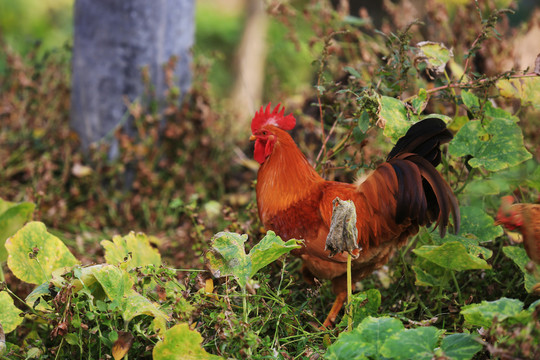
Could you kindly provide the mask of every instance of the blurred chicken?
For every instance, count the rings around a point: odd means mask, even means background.
[[[495,225],[502,225],[507,229],[511,231],[516,230],[522,234],[524,247],[530,259],[535,263],[540,265],[540,204],[513,204],[514,200],[512,196],[504,196],[501,201],[501,205],[496,216]]]
[[[334,199],[353,200],[356,210],[359,249],[355,249],[352,270],[353,283],[365,277],[388,262],[395,250],[405,244],[407,239],[419,231],[419,227],[436,223],[442,237],[446,233],[450,214],[454,217],[454,231],[459,229],[459,207],[450,187],[435,168],[441,161],[440,146],[453,138],[443,121],[435,118],[426,119],[413,125],[394,147],[385,161],[359,184],[349,184],[324,180],[313,168],[286,131],[294,128],[296,121],[292,115],[284,115],[284,109],[279,110],[279,104],[272,110],[270,104],[256,113],[251,123],[252,135],[250,140],[255,141],[254,159],[261,164],[258,173],[256,191],[259,215],[265,229],[274,231],[285,240],[294,238],[305,240],[303,247],[292,252],[303,260],[303,275],[308,280],[315,278],[331,279],[336,300],[323,325],[327,328],[334,323],[346,297],[346,267],[347,255],[343,253],[331,257],[325,245],[331,223]]]

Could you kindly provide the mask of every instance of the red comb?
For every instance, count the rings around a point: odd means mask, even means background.
[[[265,110],[262,105],[259,111],[255,113],[255,115],[252,120],[251,127],[252,132],[254,132],[260,128],[265,125],[273,125],[278,127],[284,130],[290,130],[294,128],[296,121],[292,114],[285,116],[284,115],[285,108],[279,109],[281,104],[280,103],[271,111],[271,103],[268,103]]]

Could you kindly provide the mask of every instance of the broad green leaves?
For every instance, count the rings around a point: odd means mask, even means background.
[[[481,243],[491,241],[502,234],[502,228],[493,226],[494,220],[480,208],[466,206],[460,208],[461,218],[461,229],[457,235],[447,233],[443,240],[436,231],[421,233],[422,242],[429,243],[412,251],[418,256],[413,267],[416,275],[416,284],[423,286],[444,286],[449,278],[448,271],[460,271],[478,269],[491,269],[490,265],[485,260],[492,256],[492,251],[482,246]]]
[[[55,236],[47,232],[44,224],[40,222],[30,222],[21,229],[6,242],[6,246],[8,253],[8,266],[16,277],[28,283],[35,284],[40,284],[44,282],[50,281],[53,271],[61,271],[79,263],[78,262],[61,240]]]
[[[389,317],[382,317],[378,318],[368,317],[361,322],[354,330],[340,334],[338,340],[328,348],[325,358],[329,360],[370,359],[394,359],[398,360],[415,359],[429,359],[441,357],[458,360],[469,360],[483,347],[471,335],[464,333],[452,334],[442,338],[444,331],[431,326],[406,329],[399,320]]]
[[[466,305],[462,308],[461,313],[464,317],[465,323],[473,326],[489,328],[493,323],[496,320],[500,322],[508,319],[512,319],[516,321],[520,321],[530,315],[534,309],[534,304],[522,314],[523,308],[523,303],[516,299],[509,299],[504,297],[495,301],[483,301],[479,304]]]
[[[126,323],[140,315],[146,315],[154,317],[154,327],[157,331],[164,330],[169,317],[147,298],[133,290],[134,283],[133,276],[124,268],[126,263],[124,259],[128,253],[132,255],[127,262],[129,269],[153,262],[155,266],[160,264],[158,253],[150,247],[148,239],[145,235],[132,233],[124,237],[114,237],[114,242],[106,241],[102,242],[107,249],[106,259],[116,264],[120,261],[120,266],[105,264],[96,265],[88,267],[74,267],[78,262],[60,239],[47,232],[45,225],[38,222],[31,222],[16,233],[6,244],[9,255],[7,264],[15,276],[26,282],[34,284],[40,284],[27,298],[27,303],[33,306],[38,298],[49,294],[49,284],[60,287],[67,285],[71,286],[73,292],[86,291],[96,300],[107,300],[118,305],[118,310]],[[73,271],[71,277],[56,276],[65,273],[69,270]],[[47,311],[48,307],[39,307]]]
[[[368,317],[357,327],[349,332],[342,333],[334,344],[328,348],[328,352],[326,354],[326,358],[330,360],[345,359],[366,359],[370,357],[377,359],[381,359],[381,349],[386,340],[394,334],[403,330],[404,326],[399,320],[389,317],[379,317],[381,318]]]
[[[486,117],[483,121],[477,120],[471,120],[464,124],[449,145],[449,152],[453,155],[459,157],[470,155],[474,157],[468,162],[472,168],[482,167],[490,171],[499,171],[503,169],[517,165],[531,158],[531,155],[524,146],[522,131],[516,122],[517,120],[514,116],[501,109],[494,108],[490,103],[484,103]],[[474,110],[480,106],[480,102],[478,98],[467,91],[462,91],[462,99],[464,103],[469,109]]]
[[[222,359],[221,357],[209,354],[201,347],[202,339],[201,335],[196,331],[191,330],[187,323],[181,323],[167,330],[164,335],[164,339],[158,342],[154,348],[152,354],[154,360],[175,360],[180,358],[187,360],[213,360]]]
[[[277,259],[281,256],[291,251],[300,247],[300,241],[292,239],[284,243],[273,231],[268,231],[266,236],[246,254],[244,244],[247,239],[247,235],[243,235],[227,232],[221,232],[215,235],[212,240],[212,250],[206,254],[208,264],[215,277],[228,276],[234,276],[240,286],[244,289],[248,280],[259,270]]]
[[[4,333],[8,333],[16,329],[16,327],[22,323],[23,319],[19,315],[22,311],[17,308],[14,304],[13,300],[9,294],[5,291],[0,291],[0,323],[3,328]]]
[[[125,263],[126,269],[131,269],[140,266],[152,264],[157,265],[161,264],[161,258],[158,251],[150,245],[149,237],[146,234],[130,232],[129,234],[123,237],[119,236],[114,236],[112,242],[108,240],[101,241],[101,244],[105,250],[105,258],[108,264],[116,264]]]
[[[441,343],[441,348],[445,355],[451,359],[460,360],[466,360],[471,359],[472,356],[482,349],[482,345],[472,336],[466,333],[457,333],[444,337]]]
[[[0,262],[7,260],[7,252],[4,245],[7,238],[11,236],[27,222],[31,219],[35,206],[33,203],[25,202],[17,204],[0,199]]]
[[[423,360],[429,360],[433,358],[435,349],[439,339],[443,332],[432,326],[422,327],[412,329],[407,329],[395,334],[385,342],[381,352],[386,358],[401,360],[414,359]]]

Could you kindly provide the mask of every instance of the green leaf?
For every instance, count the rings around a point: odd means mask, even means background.
[[[520,269],[524,276],[524,286],[527,292],[531,293],[533,288],[540,280],[536,278],[533,274],[527,271],[526,267],[530,260],[524,248],[517,246],[507,246],[503,248],[503,253],[513,261]],[[540,273],[540,266],[535,264],[536,268],[536,273]]]
[[[353,327],[358,326],[363,320],[369,316],[374,316],[378,314],[378,311],[381,304],[381,296],[380,292],[376,289],[370,289],[366,291],[353,294],[350,305],[352,309],[353,319]],[[340,325],[344,327],[348,326],[348,317],[344,316],[341,321]]]
[[[509,299],[504,297],[493,302],[483,301],[479,304],[464,305],[460,313],[465,319],[466,324],[473,326],[489,328],[493,323],[495,318],[499,321],[503,321],[504,319],[518,315],[523,310],[523,303],[516,299]]]
[[[468,253],[475,257],[481,255],[485,259],[489,259],[492,255],[492,251],[481,246],[480,243],[494,240],[496,237],[501,236],[503,232],[501,227],[493,226],[494,219],[485,212],[482,208],[470,206],[464,206],[460,208],[461,225],[459,234],[446,234],[445,239],[441,238],[437,232],[433,232],[429,233],[434,243],[440,245],[449,242],[461,242],[467,249]]]
[[[157,319],[161,318],[164,322],[168,320],[168,315],[162,311],[153,303],[148,299],[132,289],[134,283],[129,273],[125,270],[118,267],[118,266],[106,264],[83,268],[81,276],[73,280],[73,289],[78,292],[82,287],[82,282],[87,288],[95,283],[100,285],[102,290],[110,301],[119,303],[124,321],[128,322],[135,317],[141,315],[146,315],[151,316]],[[95,295],[97,290],[95,287],[90,287],[94,296],[99,299],[99,294]]]
[[[423,41],[416,45],[419,51],[417,59],[426,63],[431,70],[438,74],[443,74],[447,63],[453,56],[452,51],[447,48],[444,44],[440,43],[433,42],[427,41]]]
[[[362,77],[360,73],[355,69],[351,67],[347,66],[343,69],[353,76],[358,79],[361,79]]]
[[[466,333],[458,333],[450,335],[444,337],[441,343],[441,348],[446,356],[454,360],[467,360],[472,359],[475,354],[482,349],[482,345],[476,340],[476,337]]]
[[[8,255],[5,246],[5,241],[24,225],[27,221],[31,220],[35,206],[33,203],[25,202],[17,204],[0,199],[0,263],[6,260]]]
[[[413,272],[414,270],[416,276],[415,285],[422,286],[445,287],[448,283],[448,277],[446,276],[447,270],[432,262],[426,259],[418,257],[414,260],[417,265],[412,266]]]
[[[496,85],[499,90],[501,95],[508,98],[513,98],[520,99],[523,105],[531,105],[540,110],[540,77],[536,76],[537,77],[530,77],[515,79],[502,79],[497,81]]]
[[[378,359],[382,359],[381,349],[386,340],[394,334],[404,329],[403,325],[399,320],[389,317],[385,317],[375,318],[370,316],[363,320],[358,327],[349,332],[341,333],[337,341],[328,348],[325,358],[330,360],[347,359],[365,359],[368,357]]]
[[[379,119],[378,124],[381,124],[384,129],[383,134],[391,139],[395,143],[403,136],[412,124],[407,115],[407,110],[404,104],[398,99],[385,96],[381,96],[379,99]]]
[[[504,231],[499,227],[493,226],[494,219],[490,216],[480,207],[460,206],[461,222],[460,234],[466,235],[467,234],[473,234],[480,242],[491,241],[497,237],[502,235]]]
[[[169,320],[168,315],[158,308],[158,306],[153,303],[147,298],[131,289],[122,301],[122,316],[124,321],[128,322],[137,316],[142,315],[146,315],[151,316],[157,319],[161,318],[165,321]]]
[[[370,127],[371,126],[370,119],[369,115],[367,111],[363,111],[359,118],[358,119],[358,124],[357,128],[361,131],[362,134],[365,134]]]
[[[197,332],[190,329],[187,323],[182,323],[174,326],[165,332],[164,339],[158,342],[155,346],[152,353],[154,360],[175,360],[180,358],[187,360],[206,360],[221,359],[223,358],[208,353],[201,347],[202,339],[201,335]]]
[[[44,296],[51,296],[51,292],[49,287],[50,283],[46,282],[34,288],[32,292],[25,298],[26,303],[30,306],[35,307],[39,310],[47,311],[51,311],[52,307],[45,301],[40,301],[39,305],[35,304],[38,299]]]
[[[475,108],[479,108],[480,104],[479,98],[475,96],[475,95],[468,91],[465,90],[461,92],[461,97],[464,104],[466,106],[473,111]]]
[[[148,236],[142,233],[138,233],[130,232],[129,234],[123,237],[119,236],[114,236],[112,242],[108,240],[100,241],[105,250],[105,258],[108,264],[116,264],[125,263],[124,267],[127,269],[131,269],[137,267],[152,264],[157,266],[161,264],[161,258],[158,250],[151,246]]]
[[[242,288],[245,288],[250,275],[252,272],[252,266],[251,261],[246,254],[244,244],[247,239],[247,235],[243,235],[227,232],[219,232],[212,239],[212,248],[207,254],[208,264],[214,276],[218,277],[227,276],[234,276]]]
[[[475,168],[482,167],[490,171],[498,171],[519,164],[532,157],[524,146],[522,132],[518,125],[510,119],[495,118],[483,127],[480,121],[470,121],[463,126],[450,143],[449,148],[449,152],[455,156],[460,157],[471,155],[474,157],[469,161],[470,166]]]
[[[116,300],[120,303],[124,297],[130,294],[134,284],[129,274],[125,270],[113,265],[104,265],[104,266],[92,268],[91,273],[104,290],[108,298],[112,301]]]
[[[384,344],[381,350],[381,354],[386,357],[399,360],[414,359],[424,359],[429,360],[433,358],[435,349],[438,341],[443,332],[443,331],[431,326],[426,327],[421,327],[413,329],[409,329],[398,332],[391,336]]]
[[[411,103],[413,110],[415,114],[420,115],[426,107],[428,98],[426,89],[422,88],[420,88],[417,96],[412,99]]]
[[[256,245],[255,245],[247,256],[245,252],[244,244],[247,239],[247,235],[240,235],[235,233],[225,232],[221,232],[215,235],[212,240],[212,247],[206,256],[208,265],[214,276],[218,277],[227,276],[234,276],[241,287],[245,289],[248,279],[263,267],[274,261],[282,255],[286,254],[292,250],[300,247],[300,241],[292,239],[284,243],[273,231],[268,231],[266,236]]]
[[[514,123],[518,123],[519,122],[519,118],[511,114],[505,110],[501,108],[495,107],[489,102],[486,102],[484,106],[485,114],[486,118],[489,120],[497,119],[501,120],[510,121]]]
[[[484,261],[484,260],[470,254],[462,243],[455,241],[450,241],[438,246],[430,245],[425,245],[413,250],[416,255],[426,259],[446,269],[458,271],[476,269],[489,269],[492,267]]]
[[[433,113],[429,114],[421,115],[419,118],[419,120],[423,120],[429,118],[434,118],[442,120],[447,124],[449,124],[452,120],[452,118],[446,115],[440,114]]]
[[[464,190],[464,194],[467,194],[468,197],[484,196],[491,195],[497,195],[503,192],[499,183],[495,180],[489,179],[479,178],[481,179],[476,179],[469,182],[466,186]]]
[[[4,333],[9,333],[16,329],[22,322],[23,318],[18,315],[23,312],[17,308],[14,304],[12,297],[5,291],[0,291],[0,323],[3,328]]]
[[[30,222],[21,229],[6,242],[6,248],[8,252],[8,266],[15,276],[21,280],[33,284],[40,284],[50,281],[53,271],[62,271],[79,263],[78,262],[61,240],[47,232],[45,225],[40,222]],[[31,258],[30,254],[34,253],[34,249],[37,253],[36,258]]]
[[[252,248],[248,256],[250,257],[252,265],[250,276],[251,277],[259,270],[276,260],[281,256],[301,247],[298,240],[292,239],[286,242],[283,242],[280,237],[276,235],[273,231],[268,231],[264,238]]]

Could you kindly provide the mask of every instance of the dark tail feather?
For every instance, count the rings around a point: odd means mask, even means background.
[[[449,142],[453,137],[450,131],[446,128],[446,124],[442,120],[435,118],[428,118],[417,123],[411,126],[405,135],[401,138],[398,141],[387,157],[387,161],[403,153],[412,153],[420,155],[431,163],[435,167],[439,165],[441,158],[440,145]]]
[[[458,203],[450,187],[435,168],[441,161],[440,145],[448,142],[452,139],[452,135],[442,120],[431,118],[414,124],[397,143],[388,156],[387,161],[392,165],[398,180],[396,223],[402,223],[405,218],[410,218],[420,225],[429,225],[434,222],[439,229],[441,237],[445,235],[450,215],[454,218],[454,232],[458,233],[460,224],[460,216]]]

